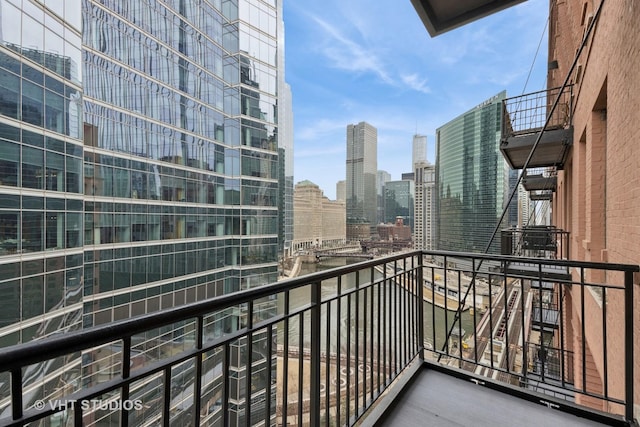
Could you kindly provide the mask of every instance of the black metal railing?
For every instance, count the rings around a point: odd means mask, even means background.
[[[567,128],[571,125],[572,119],[572,86],[568,85],[561,91],[562,88],[555,88],[522,95],[503,100],[503,106],[504,116],[502,134],[503,137],[509,137],[524,134],[534,133],[542,129],[553,104],[559,93],[561,93],[559,101],[557,106],[549,120],[546,130],[563,129]]]
[[[412,251],[287,280],[132,319],[7,348],[0,351],[0,425],[48,424],[103,425],[117,423],[124,425],[354,425],[402,373],[419,364],[449,369],[517,388],[532,399],[605,412],[615,420],[633,421],[634,387],[634,350],[633,273],[639,271],[638,266],[460,253]],[[557,328],[536,329],[535,313],[545,303],[557,311]]]
[[[501,253],[505,255],[511,255],[546,258],[569,259],[569,240],[570,232],[551,226],[527,226],[520,228],[505,229],[501,231]]]

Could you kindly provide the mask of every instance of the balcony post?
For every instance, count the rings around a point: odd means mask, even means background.
[[[311,296],[310,321],[310,348],[311,352],[310,361],[310,396],[309,419],[311,427],[320,427],[320,406],[321,394],[320,390],[321,366],[321,335],[321,281],[312,283]]]
[[[419,358],[420,362],[424,362],[424,342],[425,338],[424,333],[424,282],[423,278],[424,252],[421,251],[418,256],[417,287],[417,291],[418,295],[417,299],[418,329],[418,342]]]
[[[625,417],[628,422],[633,422],[634,416],[634,296],[633,271],[625,271],[625,362]]]

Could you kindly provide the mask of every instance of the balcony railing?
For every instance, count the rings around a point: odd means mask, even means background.
[[[511,255],[548,258],[568,259],[569,255],[569,232],[550,226],[528,226],[520,228],[507,229],[501,230],[501,252],[505,255]]]
[[[563,168],[573,141],[572,112],[572,86],[568,86],[563,89],[557,88],[527,94],[503,100],[503,115],[501,145],[500,149],[512,169],[523,169],[526,161],[540,133],[544,129],[543,133],[539,139],[539,144],[526,168],[552,167]],[[558,104],[552,113],[551,108],[559,96]]]
[[[419,372],[414,368],[426,366],[486,379],[483,383],[521,389],[521,396],[587,417],[621,423],[633,421],[634,389],[634,352],[633,273],[639,271],[638,266],[573,262],[569,261],[455,253],[413,251],[307,275],[128,320],[0,349],[0,425],[105,425],[113,423],[124,425],[352,425],[385,405],[386,390],[396,388],[399,378]],[[550,300],[557,306],[558,327],[550,332],[535,330],[535,305]],[[80,361],[80,369],[64,369],[73,360]],[[551,280],[543,271],[565,271]],[[594,365],[601,381],[593,380]]]

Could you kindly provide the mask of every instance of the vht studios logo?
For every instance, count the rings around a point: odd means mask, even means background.
[[[84,411],[97,410],[139,410],[143,408],[143,404],[141,400],[111,400],[105,401],[103,400],[94,399],[90,400],[83,400],[79,402],[72,400],[48,400],[50,401],[39,400],[35,401],[33,407],[38,410],[51,409],[49,410],[57,411],[64,410],[68,408],[71,409],[78,406]]]

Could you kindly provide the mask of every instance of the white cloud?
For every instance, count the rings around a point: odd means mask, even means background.
[[[416,73],[410,74],[401,75],[401,79],[403,83],[413,90],[427,94],[431,93],[431,89],[427,85],[427,79],[419,77]]]

